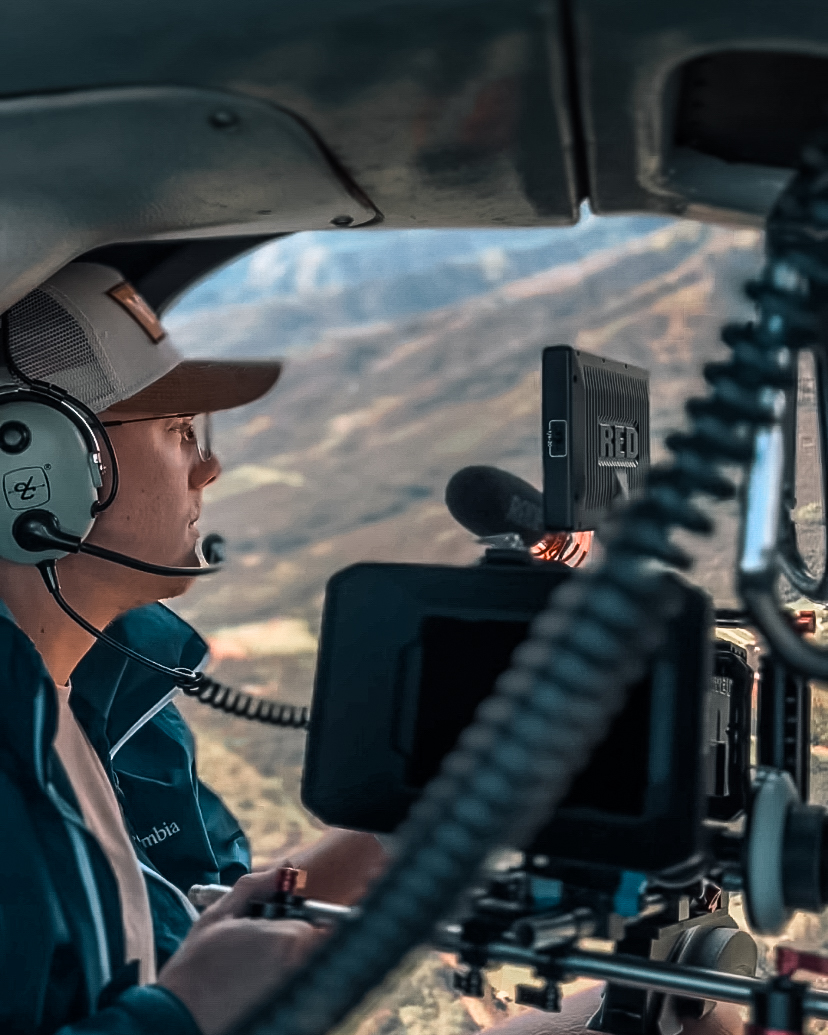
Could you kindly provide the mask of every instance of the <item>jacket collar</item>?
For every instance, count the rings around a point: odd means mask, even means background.
[[[57,724],[57,700],[54,684],[39,653],[32,642],[20,628],[5,603],[0,600],[0,685],[5,688],[0,697],[0,752],[14,759],[17,771],[22,778],[36,782],[44,790],[49,778],[48,759]]]
[[[72,673],[70,703],[99,754],[104,757],[113,745],[174,688],[175,678],[157,673],[130,659],[106,644],[97,641]],[[162,604],[152,604],[134,610],[119,618],[106,629],[108,634],[125,645],[168,667],[197,668],[207,655],[207,644],[184,620]]]
[[[0,754],[13,759],[15,771],[25,780],[36,782],[44,790],[49,778],[49,753],[57,727],[57,700],[54,684],[36,647],[17,624],[7,605],[0,599],[0,685],[8,689],[0,695]],[[152,671],[120,654],[113,648],[99,642],[92,647],[72,673],[70,704],[108,771],[110,747],[174,687],[174,679]],[[207,644],[189,625],[162,604],[154,604],[131,611],[114,622],[107,630],[114,638],[169,667],[197,668],[206,657]]]

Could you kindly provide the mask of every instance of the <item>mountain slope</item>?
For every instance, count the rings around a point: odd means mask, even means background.
[[[228,572],[193,590],[182,604],[182,612],[207,629],[283,615],[303,617],[316,627],[325,578],[345,564],[368,558],[469,562],[480,552],[473,539],[451,520],[442,503],[443,488],[454,470],[471,463],[499,464],[539,485],[540,470],[539,363],[543,345],[560,342],[647,367],[651,372],[653,454],[659,457],[663,433],[680,422],[682,400],[701,387],[701,363],[719,353],[719,325],[748,311],[735,290],[757,268],[757,235],[676,223],[639,239],[513,283],[462,304],[385,326],[374,326],[329,336],[304,356],[293,358],[272,397],[221,419],[218,437],[226,474],[207,495],[202,527],[219,529],[227,536],[233,560]],[[721,599],[729,594],[727,575],[716,558],[700,575]]]

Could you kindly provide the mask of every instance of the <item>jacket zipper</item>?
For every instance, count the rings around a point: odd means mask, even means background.
[[[82,881],[93,924],[98,952],[98,969],[97,982],[93,981],[85,966],[90,1003],[95,1004],[102,989],[111,981],[111,962],[103,910],[88,851],[85,842],[87,830],[82,820],[74,811],[70,805],[61,798],[53,784],[49,783],[46,788],[50,798],[60,813],[70,839]]]
[[[168,704],[181,692],[181,688],[176,686],[165,695],[157,702],[128,729],[109,751],[110,762],[121,749],[136,733]],[[202,670],[209,656],[209,652],[206,652],[193,671],[198,672]]]

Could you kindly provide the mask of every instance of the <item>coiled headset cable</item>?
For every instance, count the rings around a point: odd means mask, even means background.
[[[61,590],[55,560],[46,560],[37,565],[47,589],[60,608],[76,623],[94,637],[122,654],[155,672],[173,677],[184,694],[227,714],[278,727],[306,729],[310,720],[308,708],[264,700],[225,685],[200,672],[183,667],[171,668],[140,654],[90,623],[66,601]]]
[[[713,524],[697,503],[697,498],[732,499],[737,488],[726,470],[735,465],[746,471],[740,583],[746,605],[775,648],[801,642],[785,625],[767,578],[750,583],[746,561],[759,558],[759,574],[774,572],[784,464],[780,420],[794,383],[793,349],[810,345],[819,337],[812,296],[801,285],[812,277],[822,293],[828,288],[828,266],[819,257],[828,228],[828,161],[821,145],[781,196],[770,218],[764,276],[748,289],[760,306],[757,323],[725,327],[722,337],[732,350],[730,361],[705,366],[709,395],[686,403],[689,431],[667,437],[673,461],[650,469],[643,497],[622,510],[601,564],[575,575],[551,597],[549,607],[531,623],[529,638],[514,652],[511,668],[498,679],[495,694],[486,700],[400,828],[395,861],[361,904],[359,916],[342,923],[302,971],[234,1030],[239,1035],[320,1035],[339,1023],[416,945],[428,939],[437,920],[450,909],[495,845],[524,843],[558,805],[625,702],[625,690],[661,640],[674,598],[665,566],[688,569],[691,558],[669,539],[674,529],[709,535]],[[828,674],[828,665],[820,651],[817,666]],[[763,491],[774,495],[771,506],[763,505]]]

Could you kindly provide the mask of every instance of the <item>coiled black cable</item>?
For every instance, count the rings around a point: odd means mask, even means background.
[[[784,357],[805,350],[813,352],[817,377],[823,496],[823,504],[828,490],[828,436],[826,432],[828,397],[826,345],[828,334],[828,134],[822,133],[805,148],[801,168],[779,199],[768,222],[766,239],[767,261],[762,279],[748,287],[761,312],[759,331],[765,354],[781,362]],[[775,506],[782,512],[781,535],[777,535],[777,549],[758,558],[744,546],[739,571],[739,591],[754,621],[776,655],[791,669],[809,677],[828,679],[828,651],[802,639],[781,616],[775,589],[779,568],[797,588],[817,600],[824,599],[828,588],[828,572],[817,578],[808,571],[790,535],[790,527],[784,512],[783,479],[775,475],[769,449],[764,466],[757,458],[752,471],[757,486],[762,485],[761,474],[765,466],[764,494],[767,500],[767,517]],[[751,526],[749,501],[744,525]],[[760,498],[755,509],[758,515],[762,508]]]
[[[781,525],[778,540],[779,567],[793,587],[810,600],[816,602],[828,602],[828,561],[820,574],[814,574],[800,550],[796,528],[791,511],[792,498],[795,494],[797,417],[796,393],[792,391],[786,416],[786,491],[781,514]],[[819,451],[820,457],[828,461],[828,359],[823,342],[815,342],[813,348]],[[823,558],[828,558],[828,524],[824,519],[828,502],[828,462],[821,462],[820,499],[823,512],[822,543]]]
[[[713,525],[697,504],[697,497],[731,498],[737,488],[725,469],[752,465],[756,435],[779,419],[785,389],[791,389],[793,368],[786,338],[778,336],[773,313],[765,308],[765,288],[758,298],[763,307],[758,323],[724,328],[723,337],[733,350],[730,362],[708,364],[704,372],[711,391],[706,398],[689,400],[686,408],[691,430],[667,438],[673,461],[651,469],[643,497],[621,512],[602,563],[594,570],[577,574],[551,597],[549,608],[533,621],[528,640],[515,651],[511,668],[498,679],[496,694],[484,702],[401,829],[396,860],[362,903],[360,916],[341,925],[310,963],[264,1006],[235,1029],[239,1035],[320,1035],[334,1026],[419,943],[427,940],[437,919],[449,910],[494,845],[522,842],[553,812],[624,702],[624,688],[640,672],[663,635],[665,618],[672,612],[671,581],[663,566],[690,567],[690,558],[669,539],[674,528],[708,535]],[[798,190],[798,178],[786,194]]]
[[[181,687],[184,694],[194,698],[200,702],[230,715],[281,727],[300,729],[307,728],[309,721],[309,708],[284,704],[256,697],[250,694],[225,685],[200,672],[195,683]]]

